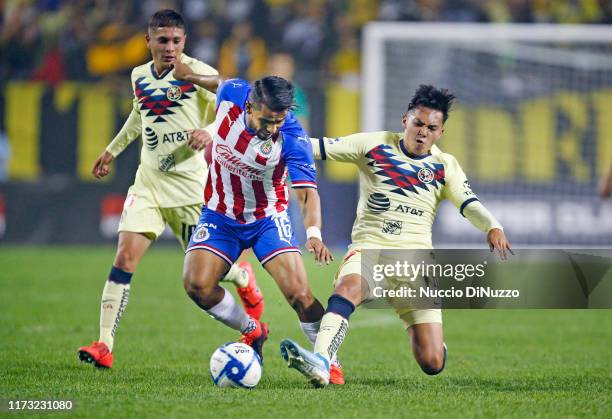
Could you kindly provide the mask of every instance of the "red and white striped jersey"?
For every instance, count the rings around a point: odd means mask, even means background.
[[[262,140],[246,126],[245,104],[252,87],[243,79],[230,79],[223,83],[217,94],[217,108],[213,141],[212,158],[204,194],[205,205],[210,209],[242,223],[251,223],[257,220],[283,212],[287,208],[289,196],[286,181],[289,176],[293,188],[308,187],[316,188],[316,170],[309,138],[293,114],[289,112],[278,135],[272,139]]]

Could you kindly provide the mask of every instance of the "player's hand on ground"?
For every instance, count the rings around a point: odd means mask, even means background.
[[[110,173],[110,164],[114,159],[112,154],[105,150],[96,160],[93,167],[92,173],[95,178],[100,179],[106,176]]]
[[[487,235],[487,241],[489,245],[491,252],[497,250],[501,260],[507,260],[509,254],[515,255],[503,231],[498,228],[494,228],[489,231]]]
[[[196,151],[200,151],[204,149],[207,145],[213,141],[213,139],[209,132],[203,129],[196,129],[191,131],[190,132],[190,137],[187,144],[189,148]]]
[[[307,238],[306,248],[310,253],[314,253],[315,261],[321,264],[328,264],[333,260],[333,256],[331,252],[327,247],[322,241],[315,237]]]
[[[173,65],[174,68],[173,73],[173,77],[177,80],[182,81],[186,81],[187,77],[191,75],[193,72],[189,66],[177,60],[176,60]]]

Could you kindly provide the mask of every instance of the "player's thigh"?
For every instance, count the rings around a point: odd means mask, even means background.
[[[249,232],[253,237],[251,245],[254,253],[260,262],[265,267],[271,261],[280,255],[286,253],[294,253],[301,254],[297,240],[292,229],[291,223],[286,212],[284,212],[274,216],[263,219],[257,222],[256,231]]]
[[[209,273],[216,278],[221,266],[226,266],[222,274],[224,274],[239,256],[242,249],[240,241],[232,226],[228,224],[227,220],[213,211],[203,208],[199,220],[187,246],[184,268],[184,279],[191,278],[198,281],[203,281],[202,276],[204,272]],[[211,271],[206,270],[206,261],[221,259],[225,264],[214,263],[214,269]],[[216,256],[216,258],[211,258],[209,254]]]
[[[209,291],[216,286],[229,269],[228,262],[214,253],[203,249],[192,249],[186,253],[183,268],[183,277],[185,289],[189,292],[197,290],[204,291]]]
[[[276,282],[283,295],[290,300],[300,299],[305,297],[309,299],[312,295],[308,284],[307,275],[301,254],[296,252],[285,252],[277,256],[265,263],[264,267]]]
[[[171,229],[184,250],[186,249],[192,235],[196,228],[201,214],[202,206],[201,204],[195,204],[180,207],[166,208],[161,209],[161,212],[165,221]]]
[[[299,294],[309,293],[306,272],[297,241],[293,232],[287,213],[284,212],[260,221],[252,244],[253,252],[263,266],[275,280],[283,293],[288,298],[292,298]]]
[[[139,233],[145,236],[150,240],[154,240],[161,235],[165,227],[165,224],[160,209],[154,201],[146,194],[136,192],[133,185],[129,190],[124,205],[118,228],[118,232],[124,232]]]

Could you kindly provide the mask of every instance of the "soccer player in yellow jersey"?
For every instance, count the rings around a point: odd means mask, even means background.
[[[482,204],[472,191],[463,170],[453,156],[440,151],[434,144],[442,135],[455,96],[442,89],[423,85],[418,88],[402,118],[403,133],[383,132],[361,133],[335,139],[311,139],[315,158],[355,163],[359,168],[360,194],[356,217],[352,233],[352,242],[337,275],[334,292],[328,301],[328,306],[320,326],[313,354],[287,339],[281,342],[281,353],[289,365],[308,377],[314,386],[326,386],[329,381],[329,364],[344,339],[348,329],[348,320],[355,307],[372,298],[372,286],[361,275],[361,249],[432,249],[431,229],[439,202],[448,198],[474,226],[484,232],[491,251],[496,248],[503,260],[511,250],[501,225]],[[440,309],[420,309],[398,308],[397,313],[406,326],[415,359],[425,373],[432,375],[440,373],[444,368],[447,350],[443,340],[442,319]],[[366,283],[369,290],[362,290]]]
[[[145,37],[152,56],[152,61],[132,69],[131,80],[134,94],[133,109],[121,130],[94,163],[93,175],[99,179],[109,174],[111,162],[137,137],[142,136],[141,160],[134,181],[128,192],[118,229],[119,233],[117,252],[102,295],[99,340],[78,349],[79,358],[98,367],[110,368],[113,360],[112,353],[115,333],[128,301],[131,278],[145,252],[168,223],[184,250],[198,221],[203,201],[203,192],[207,171],[203,151],[207,138],[200,129],[214,122],[218,72],[207,64],[183,54],[186,39],[184,22],[181,16],[173,10],[160,10],[151,16]],[[263,310],[263,297],[257,288],[251,267],[246,261],[230,268],[225,278],[236,284],[238,293],[247,312],[258,320]]]

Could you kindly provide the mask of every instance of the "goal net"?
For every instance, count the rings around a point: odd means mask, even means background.
[[[467,174],[473,189],[504,225],[514,245],[559,246],[612,246],[612,202],[599,200],[597,185],[612,163],[612,28],[587,25],[519,25],[394,23],[376,22],[367,26],[364,33],[363,65],[362,126],[364,131],[390,130],[401,131],[401,117],[413,93],[420,84],[430,84],[448,89],[458,97],[458,102],[447,123],[445,133],[438,145],[458,159]],[[482,236],[451,205],[443,204],[434,227],[434,245],[447,246],[482,244]]]

